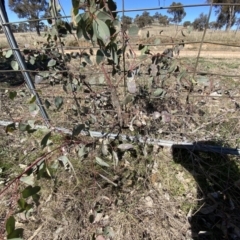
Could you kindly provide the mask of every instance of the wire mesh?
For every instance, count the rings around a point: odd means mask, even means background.
[[[123,44],[126,36],[128,40],[128,46],[121,62],[121,71],[112,77],[112,68],[106,64],[104,68],[96,64],[96,48],[92,46],[90,42],[83,39],[77,39],[75,32],[59,39],[57,45],[45,44],[48,35],[39,37],[31,32],[14,34],[18,44],[17,50],[21,51],[26,60],[31,63],[31,58],[35,55],[42,56],[43,51],[48,53],[54,50],[53,59],[58,55],[61,59],[61,66],[57,69],[44,69],[39,66],[35,68],[28,64],[27,71],[35,81],[36,90],[45,106],[53,127],[71,128],[78,123],[84,123],[89,129],[101,132],[118,131],[118,114],[114,106],[114,100],[106,80],[108,76],[117,90],[121,105],[121,113],[124,123],[123,132],[133,135],[137,134],[174,141],[190,141],[217,140],[238,148],[240,143],[239,120],[240,103],[239,70],[239,57],[238,50],[240,46],[236,39],[240,37],[238,31],[225,32],[220,30],[213,31],[208,29],[209,21],[213,4],[199,4],[197,5],[183,5],[184,8],[210,6],[207,23],[201,32],[194,30],[189,34],[187,28],[170,26],[166,27],[155,24],[147,26],[140,30],[137,36],[121,35],[119,42]],[[2,115],[1,120],[12,121],[27,121],[31,119],[42,121],[37,109],[34,108],[34,97],[29,94],[23,83],[22,72],[17,70],[13,70],[4,63],[1,63],[0,74],[1,82],[1,107]],[[168,57],[171,61],[172,71],[162,69],[153,74],[153,57],[166,54],[166,49],[172,49],[184,43],[184,47],[172,56]],[[122,5],[122,17],[129,12],[169,9],[169,7],[161,7],[141,9],[125,9],[123,0]],[[133,73],[134,69],[139,69],[134,78],[137,89],[135,93],[129,92],[129,73]],[[5,35],[1,34],[2,47],[0,56],[4,56],[11,47],[3,39]],[[150,54],[141,53],[141,46],[147,46]],[[38,81],[43,74],[49,75],[47,80]],[[10,64],[15,60],[11,57],[7,59]],[[9,22],[9,24],[21,23],[25,21]],[[66,77],[71,82],[65,85]],[[68,15],[59,18],[69,19]],[[40,20],[46,20],[51,18],[43,18]],[[16,91],[18,96],[13,97]],[[67,60],[71,58],[71,63]]]

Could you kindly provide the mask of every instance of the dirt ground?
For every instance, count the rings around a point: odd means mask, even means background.
[[[240,53],[237,51],[234,52],[230,51],[201,51],[200,57],[209,58],[220,58],[239,59],[240,57]],[[198,51],[184,50],[180,53],[181,58],[182,57],[197,57],[198,55]]]
[[[240,239],[240,230],[238,226],[240,216],[239,189],[240,168],[236,158],[177,149],[164,148],[155,146],[134,146],[134,149],[125,152],[118,149],[118,145],[121,141],[106,144],[108,150],[105,155],[105,144],[86,138],[79,138],[67,147],[67,153],[74,170],[67,168],[54,169],[53,174],[37,180],[37,184],[41,186],[40,205],[33,208],[31,214],[27,217],[20,213],[16,215],[16,227],[24,229],[24,239],[33,240],[54,239],[125,240],[214,239]],[[170,126],[169,134],[163,137],[173,138],[177,135],[183,121],[187,132],[190,128],[195,138],[197,133],[201,132],[200,140],[213,131],[217,132],[216,137],[218,141],[212,140],[211,145],[218,144],[231,136],[236,140],[239,135],[239,111],[238,100],[239,90],[238,77],[230,79],[212,76],[208,82],[205,77],[199,76],[203,83],[199,88],[194,103],[195,110],[187,109],[187,113],[174,116],[174,124],[163,123],[157,120],[150,122],[153,128],[153,122],[157,125],[156,134],[163,134],[165,129]],[[40,155],[40,141],[46,133],[39,131],[31,135],[5,135],[5,129],[0,128],[0,134],[5,137],[0,139],[0,169],[4,170],[4,174],[0,175],[0,182],[15,175],[13,165],[18,169],[20,164],[29,165]],[[221,73],[238,74],[239,70],[238,60],[240,56],[238,48],[215,49],[204,43],[200,56],[199,66],[200,70]],[[60,157],[65,147],[58,151],[53,151],[56,146],[63,145],[69,140],[59,135],[52,134],[51,143],[47,151],[52,152],[47,158],[46,163],[60,164]],[[54,123],[59,126],[66,122],[70,125],[76,118],[72,117],[74,108],[68,95],[64,111],[64,115],[54,109],[47,111],[58,120]],[[199,45],[186,44],[185,48],[181,51],[179,57],[184,59],[184,64],[191,66],[191,61],[198,56]],[[4,228],[4,221],[9,204],[14,197],[14,190],[10,189],[8,194],[0,199],[0,230]],[[185,93],[177,98],[173,95],[170,102],[162,106],[171,108],[174,115],[177,111],[184,110],[181,100]],[[28,109],[24,111],[22,106],[17,107],[11,99],[11,104],[2,105],[2,112],[8,109],[13,113],[21,112],[25,114]],[[41,94],[45,94],[45,98],[54,103],[48,95],[61,94],[63,90],[59,90],[57,85],[46,91],[43,87]],[[207,98],[210,92],[217,93],[220,88],[223,93],[222,100]],[[151,47],[153,54],[162,53],[167,46]],[[103,126],[107,115],[97,115]],[[107,164],[102,165],[97,162],[97,157],[101,157]],[[98,70],[94,65],[90,70],[96,75]],[[167,87],[174,93],[172,80]],[[64,50],[65,53],[77,52],[77,50]],[[142,73],[142,80],[139,76],[139,83],[147,77]],[[158,105],[161,100],[156,100],[153,105]],[[80,153],[82,149],[86,149],[84,154]],[[137,49],[136,54],[141,55]],[[38,168],[37,173],[42,169]]]
[[[240,57],[240,52],[236,51],[235,52],[231,51],[201,51],[200,57],[209,58],[227,58],[234,59],[232,58],[239,59]],[[197,57],[198,55],[198,51],[188,50],[182,50],[180,53],[180,57]],[[65,50],[64,52],[66,53],[77,52],[76,50]]]

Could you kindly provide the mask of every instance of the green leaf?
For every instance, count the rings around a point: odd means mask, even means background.
[[[41,188],[39,186],[31,187],[33,186],[29,186],[25,188],[22,192],[22,196],[23,198],[27,198],[39,192]]]
[[[45,148],[47,146],[49,138],[50,138],[51,134],[51,132],[50,132],[46,134],[43,138],[41,142],[42,149],[43,148]]]
[[[37,104],[34,103],[29,105],[29,110],[32,116],[36,116],[39,111],[39,106],[38,108]]]
[[[205,86],[209,86],[210,85],[210,81],[208,76],[196,76],[196,78],[197,84]]]
[[[72,4],[73,8],[78,8],[79,6],[80,1],[78,0],[72,0]]]
[[[174,72],[177,66],[177,62],[178,61],[174,60],[171,65],[169,69],[168,68],[168,73],[170,73]]]
[[[35,80],[35,84],[40,84],[38,83],[42,82],[43,78],[41,75],[35,75],[35,79],[33,80]]]
[[[63,98],[61,97],[56,97],[54,101],[55,103],[56,108],[59,109],[60,109],[63,104]]]
[[[8,50],[6,53],[5,57],[8,58],[10,58],[11,57],[13,53],[12,50]]]
[[[102,40],[105,45],[107,45],[109,43],[110,39],[110,32],[109,28],[104,21],[103,21],[99,19],[95,19],[95,21],[93,21],[93,28],[94,32],[97,37],[98,38]]]
[[[35,63],[36,59],[34,57],[30,57],[30,61],[29,61],[33,66]]]
[[[92,62],[89,55],[85,54],[83,56],[85,60],[88,64],[92,64]]]
[[[105,83],[105,79],[104,75],[100,75],[98,81],[99,79],[99,84],[104,84]]]
[[[20,178],[20,182],[21,181],[28,185],[33,185],[34,183],[34,177],[31,173],[31,175],[23,177]]]
[[[22,198],[20,198],[17,202],[20,209],[22,210],[26,210],[27,202]]]
[[[44,102],[47,109],[51,106],[51,103],[46,99],[45,98],[45,102]]]
[[[110,167],[110,165],[101,159],[102,158],[97,157],[95,158],[97,163],[101,166],[108,167]]]
[[[33,205],[31,204],[29,204],[22,198],[18,200],[18,205],[20,209],[18,212],[28,211],[33,208]],[[35,196],[34,194],[33,196]]]
[[[13,60],[12,62],[11,60],[11,66],[13,69],[14,70],[19,70],[19,66],[17,61]]]
[[[77,14],[75,17],[75,22],[78,23],[82,20],[83,20],[83,14]]]
[[[121,22],[117,19],[115,19],[112,24],[113,24],[114,27],[120,29],[121,27]]]
[[[15,91],[10,91],[9,93],[9,97],[12,101],[17,95],[17,92]]]
[[[39,166],[38,172],[37,175],[37,179],[41,179],[39,178],[44,177],[46,176],[46,164],[44,160]]]
[[[11,240],[23,240],[23,238],[11,238]],[[8,237],[8,239],[9,239],[9,238]]]
[[[35,122],[35,120],[28,120],[28,125],[32,128],[36,127],[34,126]]]
[[[98,49],[96,53],[96,62],[98,65],[103,61],[104,61],[105,56],[102,50],[100,49]]]
[[[72,133],[72,137],[79,135],[82,130],[84,130],[85,126],[85,124],[79,124],[76,126],[74,126]]]
[[[49,76],[49,72],[43,72],[45,71],[38,73],[38,74],[44,78],[48,78]]]
[[[67,166],[65,165],[69,164],[69,158],[68,160],[67,156],[64,155],[60,157],[59,156],[58,160],[61,161],[64,166]]]
[[[132,26],[128,29],[130,37],[131,36],[133,36],[138,34],[139,30],[139,28],[135,25]]]
[[[124,105],[126,105],[133,101],[133,95],[132,94],[128,94],[125,98],[123,102]]]
[[[79,148],[78,151],[78,156],[80,159],[81,161],[84,157],[84,155],[85,157],[87,153],[86,148],[87,147],[83,146]]]
[[[34,103],[36,100],[36,96],[35,95],[33,96],[32,97],[29,101],[30,104]]]
[[[83,35],[82,26],[79,24],[78,23],[76,34],[77,32],[77,36],[79,40]]]
[[[63,89],[67,94],[68,92],[68,90],[66,84],[63,85]],[[45,104],[47,108],[48,108],[46,104],[46,100],[45,99]],[[49,107],[51,106],[50,102],[48,100],[49,105],[50,104]]]
[[[17,239],[22,239],[18,237],[21,237],[23,234],[23,229],[21,228],[18,229],[15,229],[14,231],[7,235],[7,239],[12,239],[10,240]]]
[[[182,78],[186,75],[186,71],[185,70],[183,71],[179,74],[177,78],[177,83],[180,85],[178,86],[182,86],[181,81]]]
[[[11,216],[7,219],[6,226],[6,230],[8,234],[12,233],[15,229],[15,218],[12,216]]]
[[[148,46],[147,45],[145,46],[141,49],[141,55],[145,54],[146,51],[148,51]]]
[[[52,59],[48,62],[48,66],[47,64],[48,67],[52,67],[56,65],[56,60]]]
[[[155,39],[154,42],[155,45],[157,45],[161,44],[161,39]]]
[[[40,195],[39,194],[36,194],[32,195],[32,198],[36,205],[39,205],[40,204],[39,199],[40,201]]]
[[[116,65],[118,65],[118,57],[117,50],[117,46],[114,42],[114,44],[111,44],[111,57]]]
[[[95,39],[91,39],[90,36],[90,35],[91,34],[87,33],[86,27],[87,28],[85,21],[82,25],[82,31],[84,38],[88,41],[93,40]]]
[[[6,130],[5,129],[6,133],[9,133],[10,131],[10,133],[14,131],[15,129],[16,131],[16,128],[15,123],[10,123],[12,124],[7,125]]]
[[[72,33],[72,29],[69,23],[65,21],[64,23],[66,28],[69,32],[71,35]]]
[[[153,92],[153,94],[156,98],[157,97],[161,96],[165,91],[164,89],[160,88],[159,88],[157,89]]]
[[[98,10],[96,13],[98,19],[99,19],[105,22],[107,20],[112,20],[112,17],[106,12],[102,10]]]
[[[18,127],[20,131],[29,131],[31,128],[31,126],[27,124],[22,123],[20,122]]]

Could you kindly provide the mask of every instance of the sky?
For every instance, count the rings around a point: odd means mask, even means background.
[[[154,8],[167,7],[171,5],[173,1],[169,0],[114,0],[117,4],[117,10],[122,10],[122,1],[124,1],[124,6],[125,10],[130,9],[135,9]],[[210,7],[186,7],[185,9],[186,15],[183,21],[191,21],[191,22],[195,19],[202,13],[206,14],[208,15]],[[66,15],[70,15],[72,1],[68,0],[59,0],[60,3]],[[20,21],[25,19],[18,19],[17,15],[9,9],[8,5],[8,1],[6,0],[6,5],[8,16],[11,22]],[[175,2],[181,2],[183,6],[184,5],[197,4],[203,4],[207,2],[204,0],[194,0],[196,1],[188,0],[175,0]],[[152,17],[157,11],[163,15],[168,15],[170,18],[171,16],[167,14],[167,10],[161,9],[156,9],[158,10],[148,11]],[[137,14],[141,15],[142,12],[126,12],[125,15],[129,16],[134,18]],[[215,20],[216,18],[215,11],[213,8],[210,20],[210,22]],[[122,14],[123,13],[118,14],[121,16]]]

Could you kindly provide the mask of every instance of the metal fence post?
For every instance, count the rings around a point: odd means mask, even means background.
[[[46,111],[37,92],[35,91],[35,87],[30,75],[27,71],[26,65],[19,49],[16,41],[9,24],[8,22],[8,18],[3,4],[1,0],[0,3],[0,22],[2,26],[2,28],[7,38],[8,42],[19,65],[23,75],[25,82],[27,85],[30,91],[36,98],[37,105],[38,105],[42,116],[48,128],[50,125],[50,121]]]

